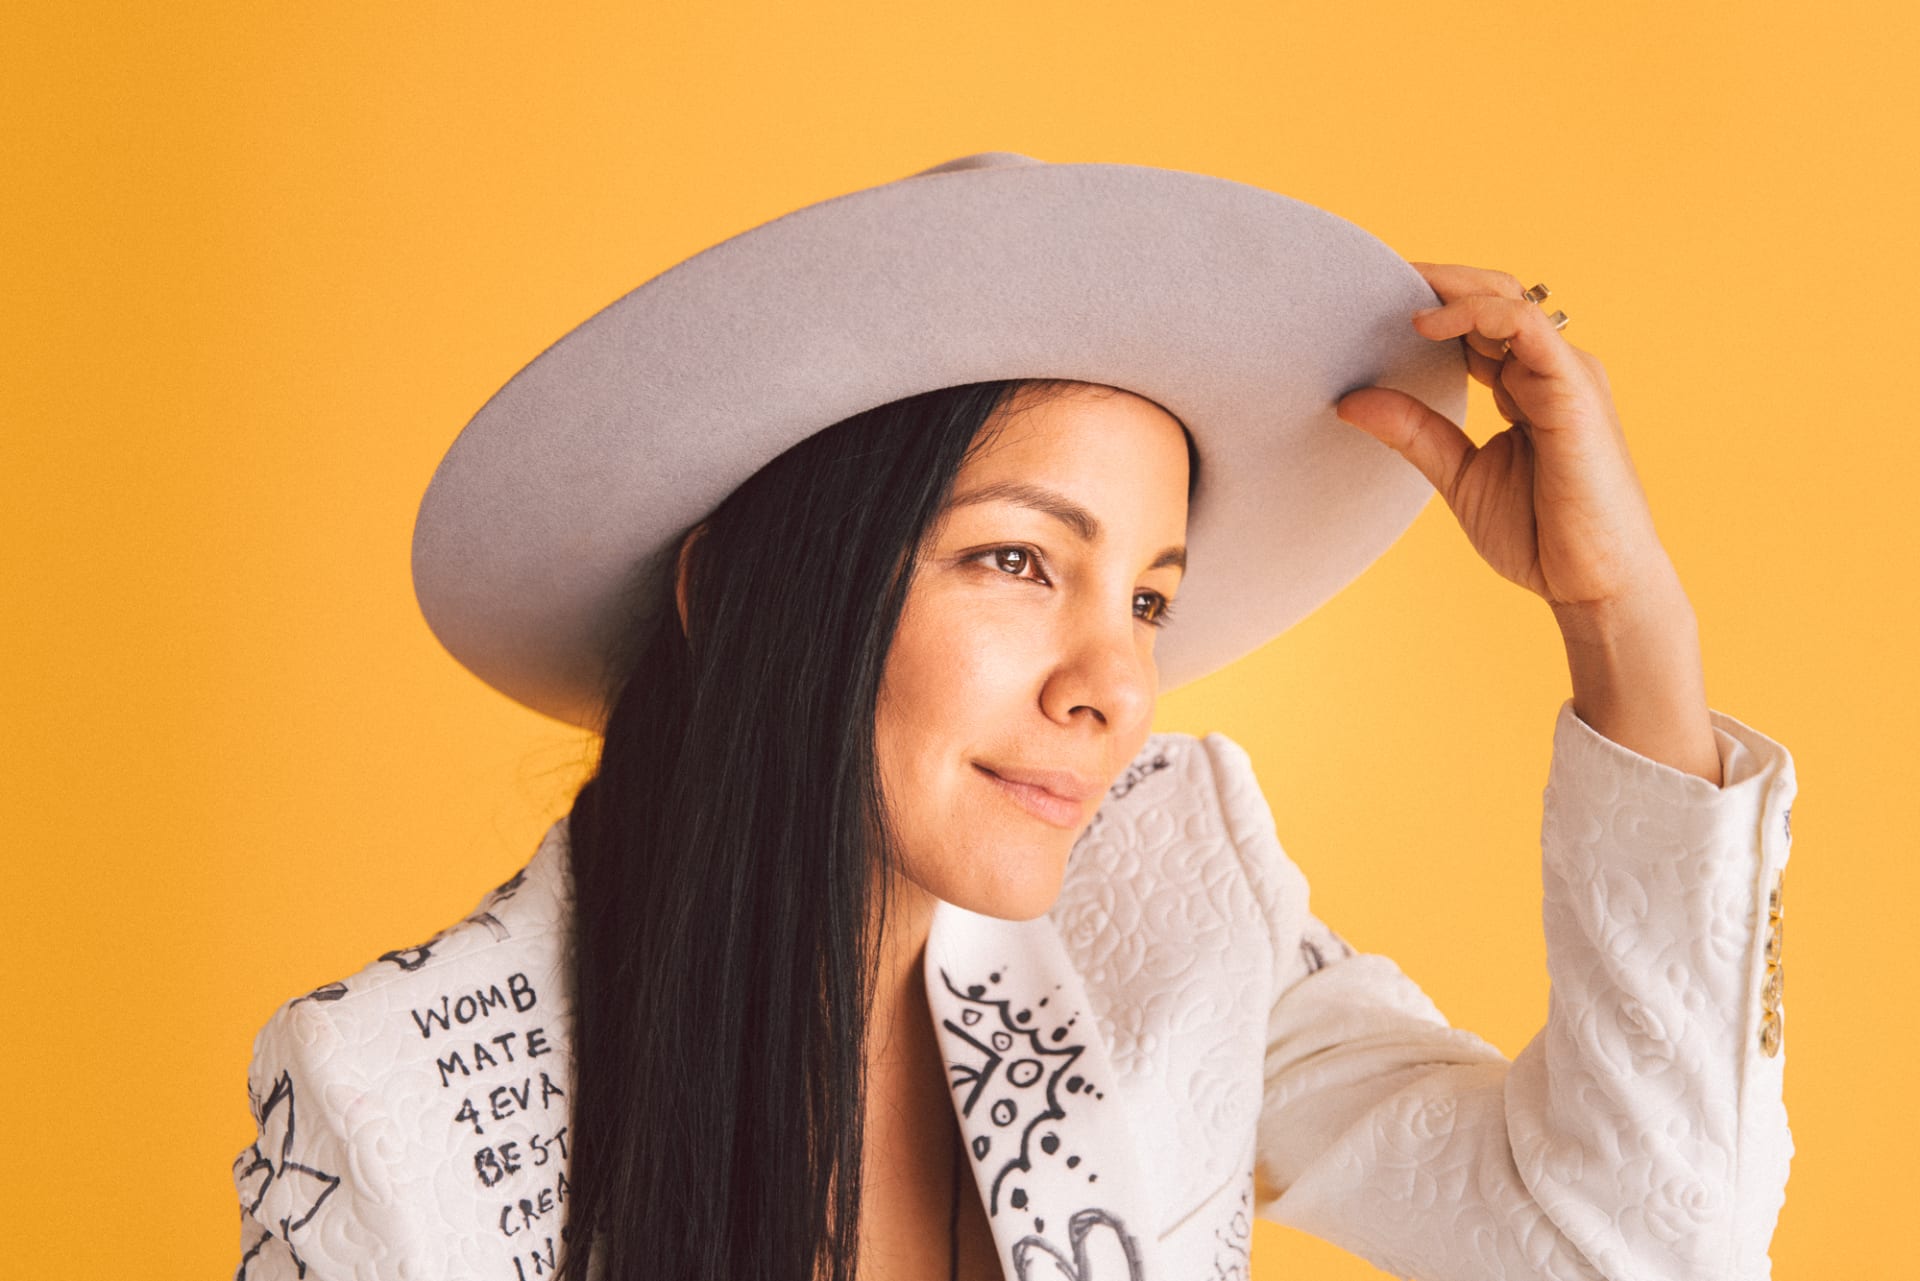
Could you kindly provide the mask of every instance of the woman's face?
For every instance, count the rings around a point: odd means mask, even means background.
[[[1023,921],[1047,912],[1057,897],[1070,850],[1113,781],[1145,744],[1157,695],[1156,622],[1181,583],[1187,516],[1188,459],[1183,431],[1173,418],[1149,400],[1114,389],[1079,384],[1042,402],[1015,401],[996,440],[961,467],[949,506],[923,547],[883,676],[876,731],[882,785],[897,832],[905,877],[930,895],[986,915]]]

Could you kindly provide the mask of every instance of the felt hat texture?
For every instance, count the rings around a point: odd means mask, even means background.
[[[680,537],[760,467],[805,437],[876,405],[949,385],[1012,378],[1064,378],[1118,386],[1157,403],[1187,426],[1199,457],[1177,618],[1155,641],[1162,691],[1211,673],[1283,632],[1341,590],[1389,548],[1434,495],[1430,483],[1398,453],[1334,415],[1339,397],[1367,384],[1396,387],[1463,425],[1468,385],[1460,343],[1431,341],[1412,331],[1409,313],[1439,301],[1423,278],[1382,240],[1332,213],[1261,187],[1203,174],[1123,163],[1048,163],[1014,153],[987,151],[803,207],[720,242],[632,289],[550,345],[485,402],[449,446],[420,502],[411,551],[416,597],[433,634],[477,677],[515,700],[562,721],[598,730],[647,575],[667,573]]]

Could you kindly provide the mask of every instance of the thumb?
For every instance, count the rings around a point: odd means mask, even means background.
[[[1462,429],[1416,398],[1395,389],[1373,386],[1350,392],[1335,404],[1336,415],[1394,449],[1415,466],[1444,498],[1451,494],[1457,476],[1477,449]]]

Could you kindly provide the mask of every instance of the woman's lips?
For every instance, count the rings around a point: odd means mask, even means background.
[[[1079,826],[1084,816],[1085,801],[1069,796],[1064,796],[1033,783],[1019,782],[1003,777],[987,767],[976,764],[975,768],[1005,795],[1029,813],[1052,826],[1069,829]]]

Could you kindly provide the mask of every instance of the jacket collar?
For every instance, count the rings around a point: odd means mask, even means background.
[[[928,1000],[976,1185],[986,1208],[1003,1269],[1009,1278],[1064,1278],[1104,1281],[1159,1275],[1150,1264],[1154,1221],[1136,1138],[1095,1009],[1050,917],[1010,923],[939,901],[934,910],[924,961]]]

